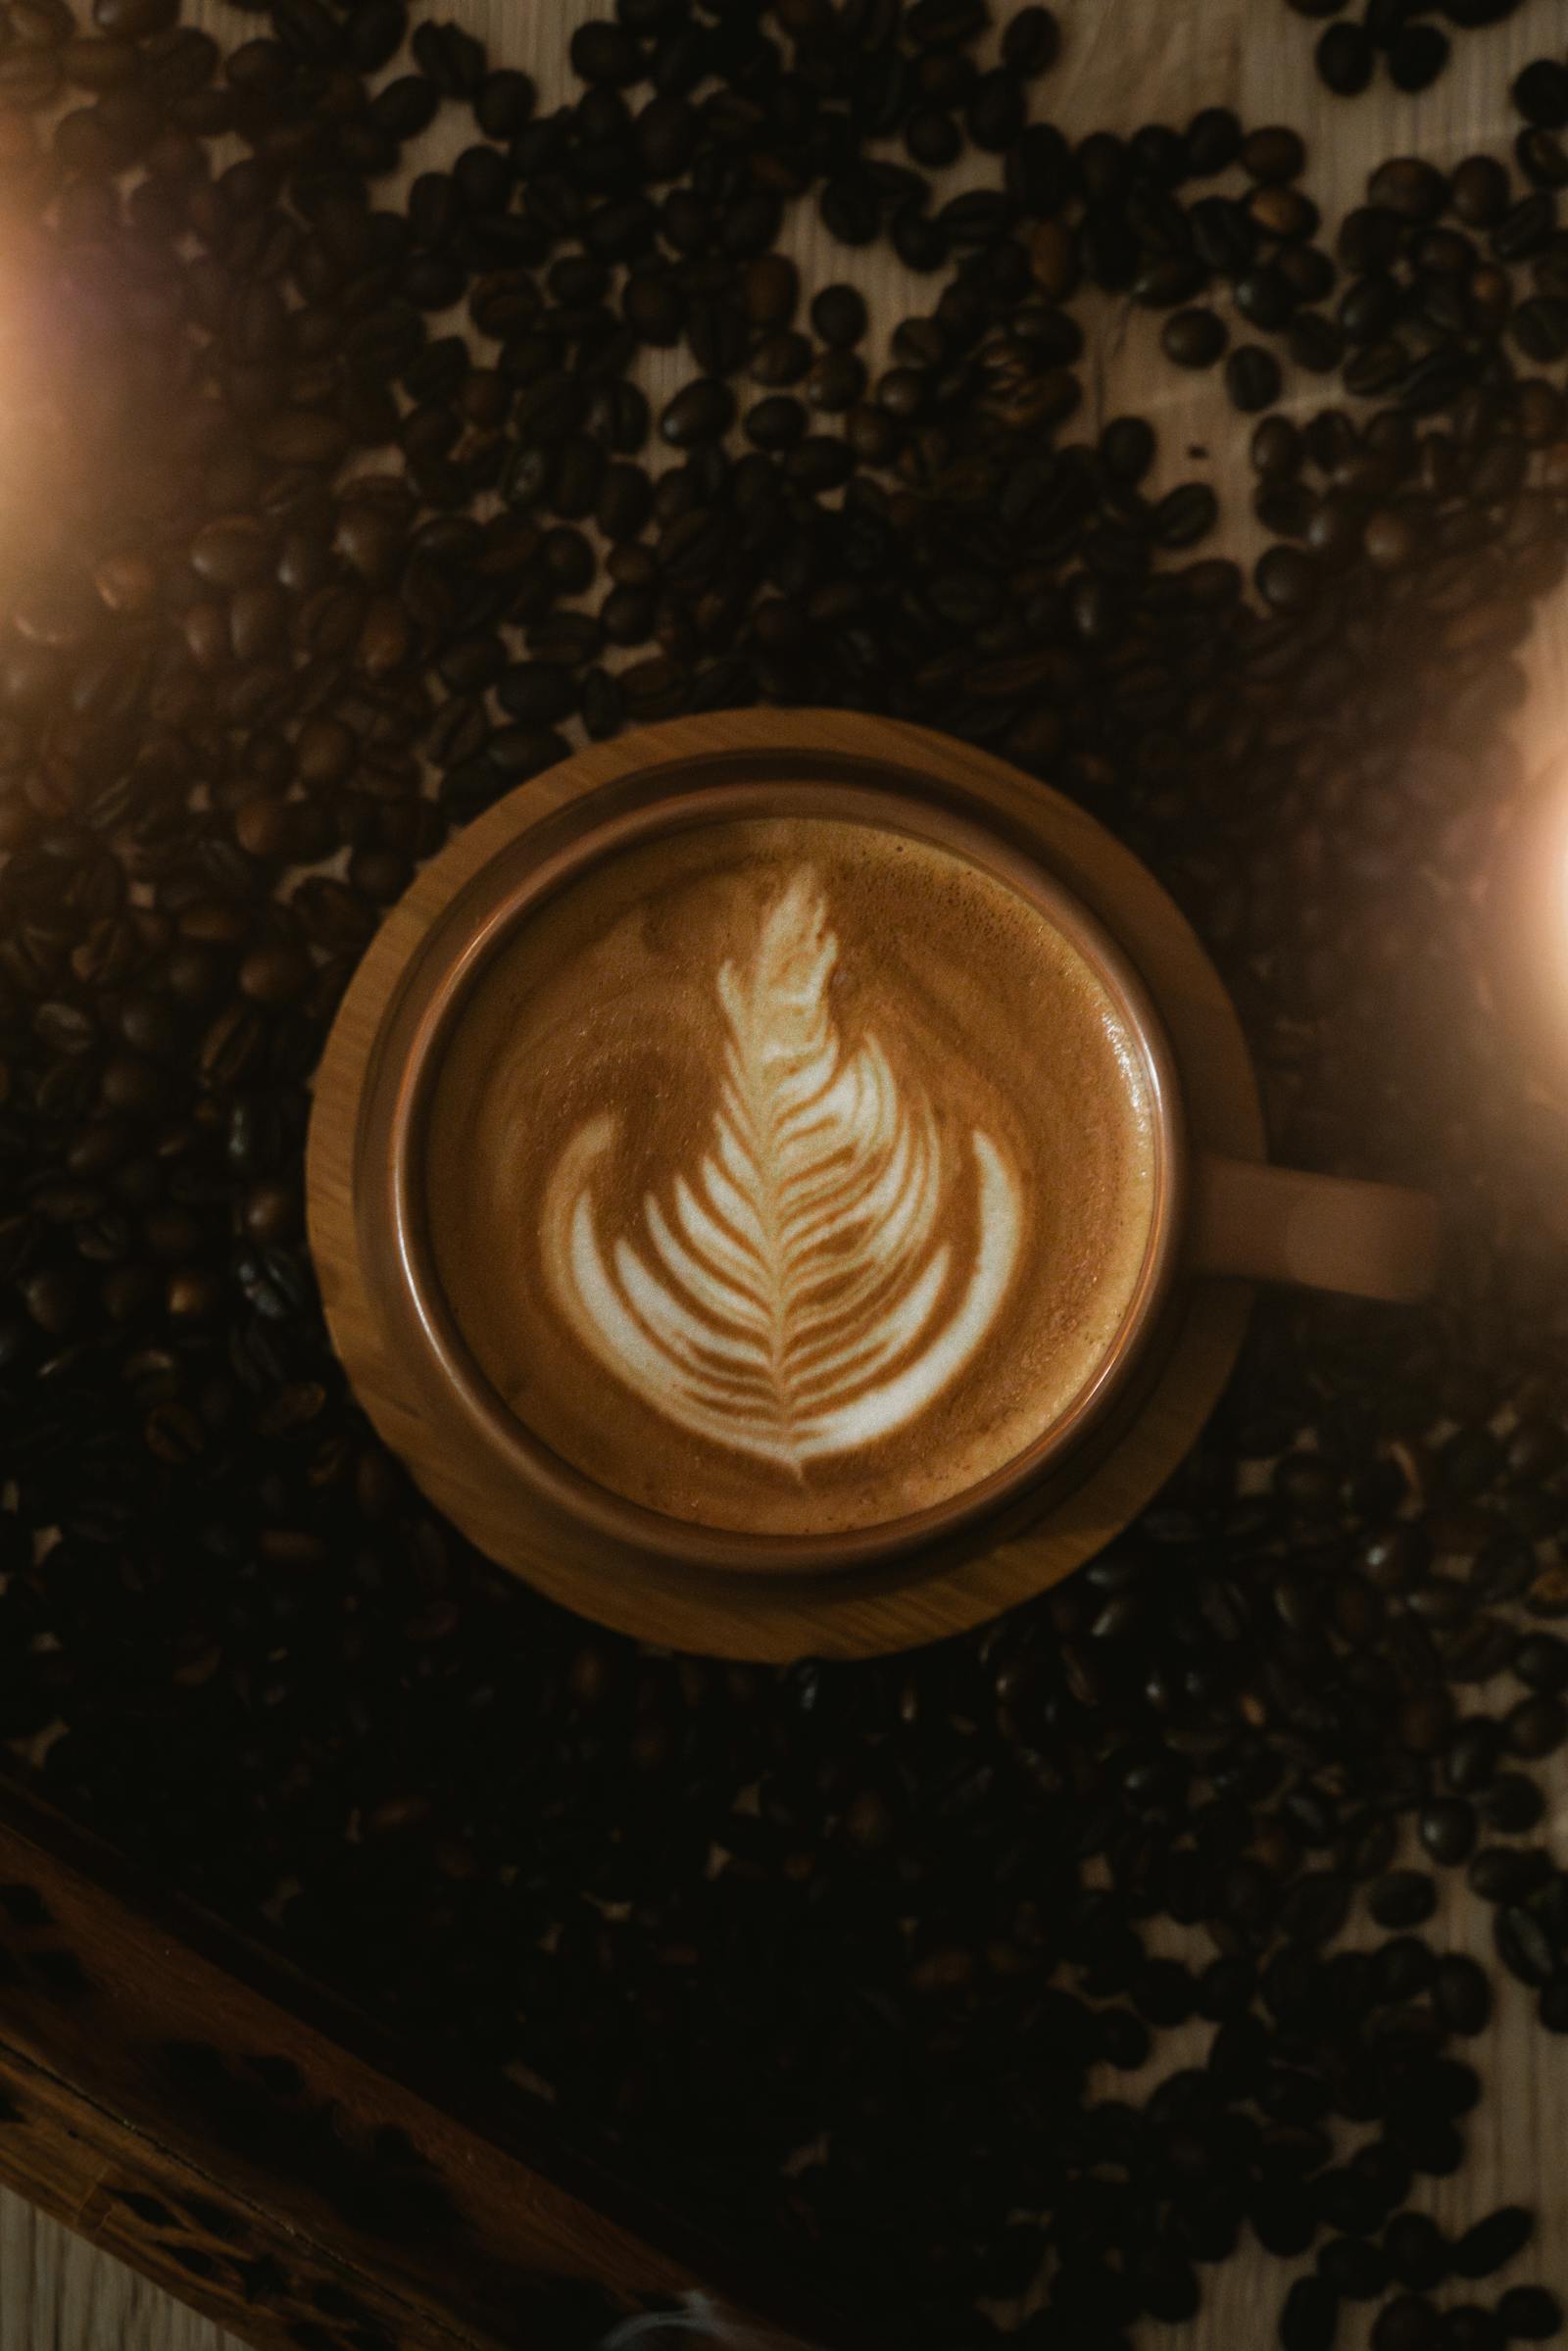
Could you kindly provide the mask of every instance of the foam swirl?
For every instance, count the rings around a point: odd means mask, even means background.
[[[749,968],[726,958],[715,980],[727,1040],[710,1149],[695,1171],[672,1170],[666,1197],[646,1193],[639,1235],[602,1240],[595,1180],[620,1140],[620,1117],[609,1110],[582,1121],[562,1151],[542,1200],[543,1264],[555,1301],[582,1347],[657,1412],[691,1433],[801,1475],[808,1462],[859,1449],[907,1427],[955,1381],[990,1332],[1018,1268],[1024,1220],[1021,1179],[1007,1155],[981,1127],[969,1129],[975,1213],[967,1264],[955,1266],[952,1241],[937,1237],[945,1202],[958,1182],[926,1095],[896,1072],[874,1033],[846,1050],[827,998],[839,952],[816,872],[800,865],[766,913]]]

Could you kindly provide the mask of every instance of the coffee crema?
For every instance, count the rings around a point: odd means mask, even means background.
[[[1071,1406],[1102,1363],[1135,1291],[1151,1233],[1155,1176],[1154,1121],[1141,1055],[1109,994],[1074,945],[1024,897],[950,851],[872,824],[780,816],[714,822],[609,857],[525,915],[463,1004],[434,1086],[424,1153],[425,1210],[437,1273],[463,1340],[512,1413],[565,1460],[618,1495],[691,1524],[763,1535],[827,1535],[884,1524],[950,1499],[1014,1459]]]

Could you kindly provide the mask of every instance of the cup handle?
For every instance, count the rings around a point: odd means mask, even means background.
[[[1196,1158],[1190,1250],[1194,1271],[1333,1291],[1395,1302],[1415,1303],[1429,1295],[1435,1279],[1438,1230],[1437,1204],[1424,1194],[1406,1189],[1224,1158],[1204,1151]]]

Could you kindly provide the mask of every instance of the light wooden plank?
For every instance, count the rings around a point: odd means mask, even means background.
[[[0,2188],[0,2351],[244,2351],[243,2344],[10,2192]]]

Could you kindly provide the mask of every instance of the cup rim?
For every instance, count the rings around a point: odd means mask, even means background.
[[[386,1008],[372,1051],[354,1148],[354,1212],[365,1263],[390,1262],[391,1278],[373,1293],[392,1360],[418,1363],[420,1395],[481,1447],[510,1490],[630,1556],[695,1574],[803,1576],[874,1568],[963,1536],[1064,1467],[1107,1418],[1144,1363],[1173,1288],[1185,1222],[1189,1154],[1177,1061],[1158,1009],[1130,956],[1024,833],[981,800],[895,761],[817,752],[711,752],[635,771],[524,827],[474,874],[426,933]],[[436,1273],[424,1197],[425,1142],[444,1046],[480,977],[528,913],[607,860],[671,831],[779,814],[866,823],[960,855],[1023,897],[1078,949],[1111,996],[1141,1053],[1155,1146],[1154,1188],[1144,1259],[1113,1342],[1074,1400],[1022,1450],[973,1485],[916,1513],[835,1534],[766,1535],[678,1519],[616,1494],[560,1455],[514,1413],[473,1357]]]

